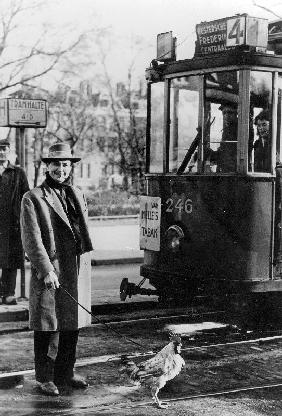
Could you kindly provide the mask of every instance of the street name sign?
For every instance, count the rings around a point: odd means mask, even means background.
[[[26,99],[8,98],[0,99],[0,126],[17,127],[34,127],[32,128],[46,127],[47,121],[47,101],[39,99]]]

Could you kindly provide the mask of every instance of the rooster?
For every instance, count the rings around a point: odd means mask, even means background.
[[[164,387],[167,381],[172,379],[180,373],[181,369],[185,366],[185,362],[180,355],[182,345],[180,337],[176,336],[173,336],[170,343],[167,345],[159,352],[155,356],[148,360],[137,364],[130,360],[125,356],[121,357],[122,364],[121,373],[127,374],[131,380],[147,387],[150,387],[152,397],[158,408],[166,408],[168,405],[161,402],[158,398],[158,393],[160,389]]]

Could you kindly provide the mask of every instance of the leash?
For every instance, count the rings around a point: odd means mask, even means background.
[[[115,329],[110,325],[102,321],[98,318],[90,311],[81,304],[69,293],[67,289],[60,284],[59,288],[61,288],[73,301],[89,314],[99,323],[103,325],[108,329],[106,330],[110,330],[116,334],[120,337],[129,342],[147,351],[147,349],[141,344],[124,335]]]

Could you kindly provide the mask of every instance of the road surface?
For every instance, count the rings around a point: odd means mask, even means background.
[[[126,277],[132,283],[138,284],[142,279],[139,272],[140,268],[140,264],[127,264],[125,265],[118,265],[102,266],[92,267],[92,305],[111,303],[120,303],[119,291],[121,280]],[[127,298],[126,302],[150,300],[156,300],[157,296],[144,296],[138,295],[131,298],[132,299]],[[147,288],[152,288],[147,281],[142,287]]]

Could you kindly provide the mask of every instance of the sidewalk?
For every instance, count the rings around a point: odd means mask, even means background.
[[[28,299],[20,297],[21,280],[20,271],[18,271],[17,281],[16,296],[19,304],[9,306],[0,304],[0,332],[21,328],[26,325],[22,322],[28,321]],[[91,261],[92,267],[107,265],[115,265],[141,263],[143,262],[143,251],[139,250],[124,250],[94,250]],[[30,269],[30,265],[27,261],[26,266],[26,273],[27,287],[28,285],[28,273]],[[3,323],[10,323],[4,326]]]
[[[144,254],[143,250],[131,249],[113,250],[105,250],[99,249],[93,251],[93,255],[90,263],[94,266],[114,264],[143,263]]]

